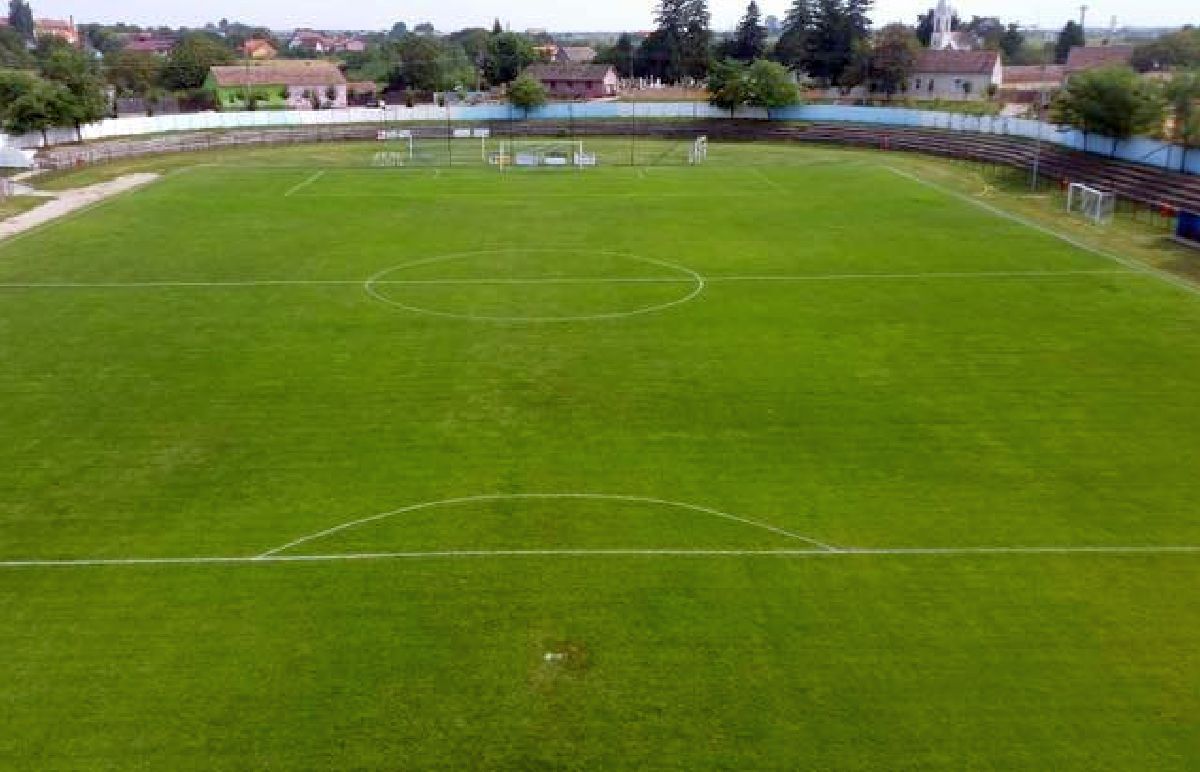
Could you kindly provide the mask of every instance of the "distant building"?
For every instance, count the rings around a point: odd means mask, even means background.
[[[274,45],[269,41],[261,39],[251,39],[244,42],[242,47],[242,51],[247,58],[260,61],[273,59],[277,57],[278,53]]]
[[[81,39],[72,17],[66,21],[51,19],[39,19],[35,21],[35,37],[39,39],[52,37],[61,39],[73,46],[79,47]]]
[[[1004,66],[1003,71],[1003,86],[1005,90],[1034,91],[1042,90],[1051,91],[1059,89],[1063,84],[1066,69],[1060,65],[1033,66]]]
[[[1068,79],[1073,75],[1080,72],[1112,66],[1131,66],[1134,46],[1098,46],[1094,47],[1076,46],[1071,48],[1065,67],[1065,78]]]
[[[987,98],[992,86],[999,88],[1003,83],[1003,70],[999,53],[994,51],[961,51],[946,49],[942,50],[924,50],[917,58],[910,81],[909,94],[918,99],[978,100]]]
[[[351,52],[362,52],[366,50],[366,42],[359,37],[342,34],[329,34],[308,29],[296,31],[288,44],[289,49],[318,55],[330,53]]]
[[[946,50],[965,51],[974,49],[977,45],[974,36],[966,31],[953,30],[955,11],[946,0],[940,0],[934,12],[933,25],[933,30],[930,43],[930,50]]]
[[[302,60],[278,61],[267,63],[212,67],[204,88],[214,94],[221,109],[245,110],[247,96],[252,97],[267,107],[298,109],[314,109],[314,102],[323,107],[342,108],[348,105],[348,84],[340,70],[331,62]]]
[[[352,106],[378,106],[380,99],[380,93],[378,83],[367,81],[349,82],[347,85],[348,105]]]
[[[618,88],[618,77],[612,66],[600,64],[550,63],[533,65],[525,72],[542,83],[550,97],[556,99],[595,99],[615,96]]]
[[[331,49],[330,41],[324,34],[313,30],[297,30],[293,35],[288,44],[288,48],[294,51],[302,51],[317,54],[329,53]]]
[[[569,63],[590,64],[597,58],[597,51],[593,48],[589,46],[559,46],[556,54],[555,61],[560,62]]]
[[[149,53],[161,56],[165,56],[171,52],[177,41],[173,37],[148,33],[134,33],[127,41],[124,46],[124,50]]]

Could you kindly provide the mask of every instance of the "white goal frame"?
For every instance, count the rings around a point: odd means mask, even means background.
[[[1084,217],[1091,220],[1097,224],[1106,224],[1112,220],[1115,210],[1115,194],[1111,192],[1092,187],[1082,183],[1071,183],[1068,189],[1067,204],[1067,211],[1073,213],[1077,212]]]
[[[502,167],[516,167],[531,168],[538,167],[561,168],[577,168],[594,167],[598,165],[597,154],[586,150],[583,141],[553,141],[524,144],[517,148],[510,142],[500,142],[497,149],[488,155],[489,164]]]
[[[708,140],[707,136],[700,136],[695,139],[692,147],[689,152],[689,164],[696,165],[703,163],[707,159],[708,147]]]

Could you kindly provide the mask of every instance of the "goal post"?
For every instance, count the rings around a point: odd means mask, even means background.
[[[598,166],[598,158],[596,153],[588,151],[581,140],[522,143],[518,145],[510,141],[499,143],[498,148],[488,153],[488,162],[493,166],[532,168],[546,167],[551,168],[580,168]]]
[[[689,164],[696,165],[703,163],[707,158],[708,146],[708,140],[707,136],[700,136],[695,139],[689,153]]]
[[[1105,224],[1112,220],[1115,210],[1115,195],[1111,192],[1092,187],[1082,183],[1071,183],[1068,188],[1067,203],[1067,212],[1076,213],[1098,224]]]
[[[394,168],[401,167],[411,164],[414,159],[414,140],[412,131],[405,129],[380,129],[377,134],[377,141],[381,143],[388,143],[385,147],[394,148],[398,147],[403,149],[390,149],[377,151],[372,157],[372,168]]]

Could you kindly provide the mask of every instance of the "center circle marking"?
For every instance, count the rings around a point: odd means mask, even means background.
[[[659,312],[687,303],[699,296],[706,289],[706,281],[702,275],[684,266],[663,260],[624,253],[600,250],[541,248],[510,248],[493,250],[481,250],[440,255],[390,267],[370,277],[362,285],[367,294],[380,302],[418,314],[475,321],[502,322],[571,322],[613,320]],[[534,315],[497,315],[462,313],[437,309],[400,301],[386,294],[382,288],[390,284],[404,284],[392,277],[404,271],[435,264],[469,259],[475,257],[506,255],[564,254],[597,255],[660,267],[679,274],[680,280],[685,280],[689,291],[677,298],[625,311],[579,315],[538,316]],[[595,283],[654,283],[655,278],[626,278],[597,276],[577,278],[578,283],[587,283],[589,278],[594,278]],[[527,284],[552,283],[553,279],[528,279]],[[496,279],[497,284],[509,283],[520,284],[521,280]],[[489,283],[487,279],[461,280],[464,284],[476,281],[480,284]],[[426,283],[437,284],[438,279],[428,279]],[[562,278],[564,284],[570,283],[572,279]],[[663,283],[671,282],[669,278],[660,278]],[[445,284],[452,284],[456,280],[446,279]]]

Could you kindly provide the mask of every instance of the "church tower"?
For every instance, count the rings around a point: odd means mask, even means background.
[[[940,0],[934,13],[933,28],[930,46],[932,50],[954,49],[958,48],[952,28],[952,21],[954,12],[946,0]]]

